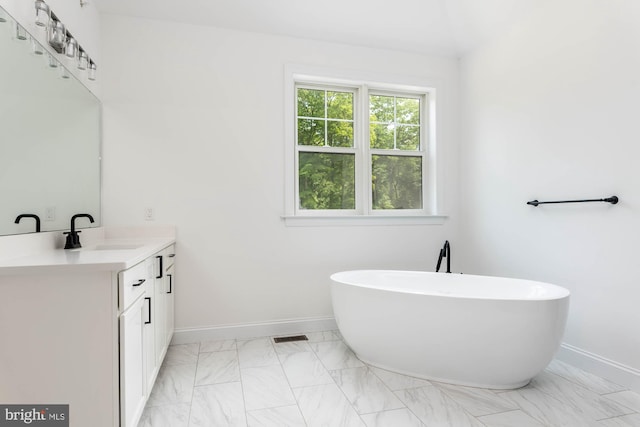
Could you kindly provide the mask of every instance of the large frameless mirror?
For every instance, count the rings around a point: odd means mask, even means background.
[[[96,221],[91,226],[99,226],[101,222],[100,194],[101,102],[53,56],[0,7],[0,235],[7,235],[34,232],[37,224],[33,218],[25,217],[16,225],[16,217],[25,214],[39,216],[42,231],[68,229],[71,216],[78,213],[90,213]]]

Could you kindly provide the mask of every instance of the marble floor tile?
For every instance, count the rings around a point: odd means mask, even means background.
[[[323,342],[312,343],[311,347],[327,370],[345,369],[355,367],[361,367],[365,366],[346,345],[341,341],[327,341]]]
[[[428,426],[480,427],[484,427],[477,419],[465,411],[463,407],[434,386],[428,386],[419,388],[400,390],[395,392],[400,399],[422,422]]]
[[[231,351],[221,351],[206,353],[200,353],[197,366],[195,384],[196,386],[240,381],[240,374],[237,353],[234,349]]]
[[[324,384],[333,383],[333,379],[324,366],[313,352],[303,352],[299,353],[284,354],[279,356],[283,368],[291,387],[299,387]]]
[[[388,427],[392,426],[403,427],[426,427],[410,410],[404,408],[402,409],[398,409],[362,415],[361,418],[365,423],[367,427]]]
[[[236,339],[231,339],[228,340],[204,341],[200,343],[200,353],[221,351],[225,351],[236,350]]]
[[[574,383],[582,386],[598,394],[603,394],[626,390],[626,388],[620,385],[597,376],[558,360],[554,359],[548,366],[546,369],[547,371],[562,377]]]
[[[332,341],[339,341],[343,339],[337,330],[330,330],[332,331],[311,332],[306,334],[309,343],[317,342]]]
[[[521,388],[523,389],[512,390],[500,393],[500,397],[510,401],[522,410],[537,420],[545,426],[588,427],[596,427],[596,422],[583,412],[575,409],[566,403],[539,390],[532,388]]]
[[[307,341],[298,341],[294,342],[274,343],[274,347],[277,354],[286,354],[304,352],[308,352],[312,351],[310,346]]]
[[[395,409],[404,408],[404,405],[368,367],[362,367],[360,368],[351,368],[331,371],[330,373],[336,383],[359,414],[378,412]]]
[[[208,427],[215,426],[238,427],[247,427],[245,410],[242,393],[242,387],[240,382],[229,383],[195,387],[190,417],[189,427]]]
[[[432,384],[438,388],[465,408],[466,411],[475,416],[479,416],[500,413],[518,409],[516,405],[487,389],[459,386],[442,383],[432,382]]]
[[[250,368],[241,368],[241,376],[246,408],[248,411],[258,409],[270,408],[295,404],[296,401],[283,370],[280,365]]]
[[[478,417],[479,420],[487,427],[546,427],[544,425],[521,410],[514,410],[512,411],[489,415]]]
[[[557,375],[546,372],[543,372],[535,377],[526,388],[535,388],[553,396],[561,400],[570,406],[586,414],[590,420],[598,420],[628,414],[634,412],[628,408],[614,401],[601,396],[581,386],[575,384]]]
[[[166,404],[183,403],[190,402],[192,397],[196,370],[196,363],[188,365],[181,364],[175,365],[162,366],[159,373],[147,403],[147,406],[157,406]]]
[[[222,340],[170,346],[140,421],[139,427],[275,426],[317,427],[511,427],[640,427],[640,395],[613,383],[556,360],[528,385],[516,390],[489,390],[458,386],[424,380],[367,365],[359,360],[344,342],[338,331],[308,332],[309,341],[274,344],[271,337],[242,340]]]
[[[635,393],[631,391],[622,391],[608,394],[601,396],[610,399],[636,412],[640,412],[640,394]]]
[[[297,405],[290,405],[292,406],[287,406],[250,411],[247,412],[248,427],[306,427],[306,424]]]
[[[237,348],[240,368],[269,366],[272,365],[279,365],[280,363],[273,346],[272,342],[270,338],[261,338],[242,341],[237,341]]]
[[[422,387],[432,385],[428,380],[421,379],[374,367],[369,368],[393,391],[404,389]]]
[[[307,387],[295,388],[294,393],[300,409],[306,422],[308,427],[365,427],[362,421],[337,385],[333,384],[320,385]]]
[[[183,403],[181,404],[174,404],[150,407],[146,407],[137,426],[139,427],[188,427],[191,404],[189,403]]]
[[[199,350],[199,343],[187,344],[173,345],[169,346],[163,363],[164,366],[183,364],[190,364],[197,363],[197,361]]]
[[[599,421],[597,425],[599,427],[636,427],[640,426],[640,414],[637,413],[624,416],[607,419]]]

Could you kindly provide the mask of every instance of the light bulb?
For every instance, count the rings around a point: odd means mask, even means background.
[[[95,63],[92,61],[91,60],[89,64],[88,75],[88,79],[94,81],[96,80],[97,67]]]
[[[67,40],[67,43],[65,49],[65,55],[69,58],[75,58],[77,54],[78,49],[78,45],[76,39],[70,36],[69,36]]]
[[[86,70],[88,66],[88,56],[80,47],[78,55],[78,61],[77,68],[81,70]]]
[[[33,37],[30,38],[32,51],[35,55],[43,55],[45,51],[44,47]]]
[[[50,17],[50,9],[48,5],[44,1],[40,0],[36,0],[35,4],[36,14],[36,18],[35,25],[42,27],[46,27],[49,25]]]

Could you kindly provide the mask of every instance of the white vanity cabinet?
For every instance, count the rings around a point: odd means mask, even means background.
[[[152,263],[150,258],[127,270],[118,273],[118,286],[122,309],[119,318],[120,391],[120,417],[122,426],[135,426],[141,415],[148,395],[153,385],[157,373],[155,353],[155,337],[152,301],[153,300]]]
[[[164,358],[168,346],[173,335],[174,325],[174,288],[175,284],[174,273],[175,245],[171,245],[159,253],[154,258],[154,301],[153,306],[155,313],[155,353],[158,367]]]
[[[164,257],[175,252],[172,239],[166,238],[130,251],[112,251],[88,250],[74,251],[52,250],[50,254],[36,254],[25,260],[10,261],[0,266],[0,388],[0,401],[4,404],[69,404],[70,427],[135,427],[146,404],[171,339],[173,326],[173,295],[175,284],[172,264],[164,262]],[[158,278],[159,265],[157,256],[163,256],[163,278]],[[166,277],[169,271],[173,274],[170,283]]]
[[[123,296],[122,306],[123,310],[120,316],[120,392],[121,426],[135,426],[141,415],[165,356],[173,334],[173,317],[168,321],[168,295],[174,296],[169,290],[172,284],[167,282],[166,272],[170,268],[173,276],[173,261],[169,267],[165,261],[169,254],[175,255],[175,245],[171,245],[139,264],[118,274],[119,291]],[[173,316],[173,304],[171,300],[171,316]],[[170,322],[171,330],[166,327]]]

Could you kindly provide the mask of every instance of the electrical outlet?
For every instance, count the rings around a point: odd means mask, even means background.
[[[46,207],[45,210],[45,215],[44,220],[47,221],[55,221],[56,213],[56,208],[54,207]]]
[[[154,219],[154,212],[153,208],[145,208],[144,213],[144,219],[147,221],[153,221]]]

